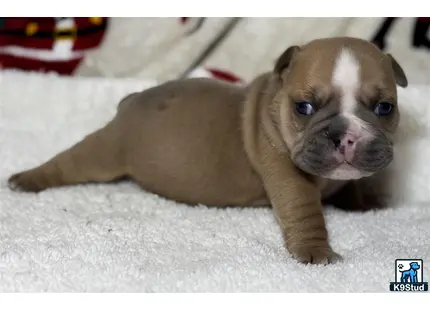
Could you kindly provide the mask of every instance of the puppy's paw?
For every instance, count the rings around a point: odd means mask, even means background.
[[[42,180],[36,175],[38,174],[31,171],[25,171],[12,175],[8,180],[8,186],[11,190],[15,191],[30,192],[34,192],[36,193],[45,189],[46,188],[43,184]]]
[[[306,264],[320,264],[325,265],[334,263],[342,261],[343,259],[341,256],[328,247],[324,247],[302,246],[304,247],[295,248],[290,251],[292,255],[298,262]]]

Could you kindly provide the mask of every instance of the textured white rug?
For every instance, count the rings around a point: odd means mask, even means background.
[[[36,165],[75,142],[110,119],[114,114],[118,100],[127,93],[154,85],[151,81],[86,78],[61,78],[49,76],[3,72],[0,78],[0,292],[326,292],[388,292],[395,275],[394,265],[397,258],[420,258],[424,260],[424,281],[430,277],[430,192],[429,188],[430,128],[430,86],[413,85],[407,90],[399,90],[403,111],[401,140],[397,160],[391,169],[394,193],[393,208],[384,211],[359,214],[348,213],[328,207],[326,217],[332,245],[344,258],[344,262],[329,266],[307,266],[296,263],[283,248],[280,232],[270,209],[249,208],[211,209],[204,206],[192,207],[176,203],[142,191],[131,183],[77,186],[50,190],[37,194],[13,193],[7,187],[5,181],[11,173]]]

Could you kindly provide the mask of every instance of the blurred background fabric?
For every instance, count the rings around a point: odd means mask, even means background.
[[[271,69],[277,57],[289,46],[295,44],[302,44],[316,38],[336,36],[353,36],[372,41],[385,51],[392,53],[405,70],[410,82],[415,84],[430,83],[430,42],[429,35],[430,17],[404,18],[218,18],[201,18],[191,17],[169,18],[111,18],[91,17],[85,18],[61,17],[59,18],[0,18],[0,66],[7,69],[14,68],[25,70],[54,71],[60,74],[87,76],[126,77],[148,78],[161,82],[182,77],[203,76],[218,78],[234,82],[246,82],[256,75]]]

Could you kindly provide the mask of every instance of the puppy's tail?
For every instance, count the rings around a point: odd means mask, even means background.
[[[125,176],[126,172],[124,161],[124,157],[121,150],[120,128],[116,128],[114,120],[104,127],[88,135],[82,140],[38,167],[12,175],[8,180],[9,186],[11,189],[29,192],[38,192],[50,188],[68,185],[90,182],[105,182],[114,180]]]

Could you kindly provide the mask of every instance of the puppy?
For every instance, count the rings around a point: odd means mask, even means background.
[[[81,141],[36,168],[15,174],[8,179],[11,189],[36,192],[55,187],[90,182],[105,182],[129,177],[144,189],[179,202],[220,206],[256,206],[271,205],[282,229],[286,247],[295,259],[302,263],[325,264],[334,262],[342,258],[330,247],[323,214],[323,201],[329,201],[345,209],[365,209],[372,203],[361,196],[355,182],[379,172],[389,165],[393,158],[393,137],[399,122],[396,86],[407,87],[408,81],[402,69],[393,57],[380,51],[375,45],[357,38],[337,37],[314,40],[303,46],[291,46],[278,58],[273,70],[255,78],[249,85],[242,87],[214,80],[199,78],[166,82],[159,86],[126,96],[119,104],[115,117],[102,128],[88,135]]]

